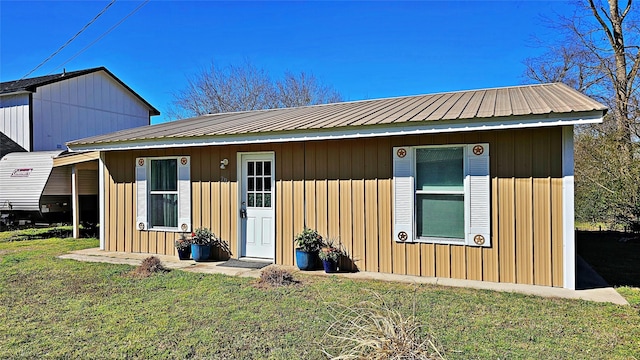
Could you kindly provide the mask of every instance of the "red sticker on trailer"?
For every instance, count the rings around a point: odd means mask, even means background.
[[[31,168],[21,168],[19,169],[14,169],[11,175],[11,177],[29,177],[33,169]]]

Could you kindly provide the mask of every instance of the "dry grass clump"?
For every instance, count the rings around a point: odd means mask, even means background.
[[[411,316],[405,316],[385,303],[379,294],[373,293],[376,301],[364,301],[352,306],[332,307],[335,311],[333,315],[334,320],[325,333],[325,347],[321,350],[331,359],[423,359],[427,360],[445,359],[436,346],[431,336],[422,334],[423,325],[416,319],[415,313]]]
[[[257,287],[277,287],[295,285],[300,283],[298,280],[294,279],[293,274],[289,271],[285,269],[280,268],[276,266],[269,266],[262,271],[259,279],[257,282]]]
[[[137,268],[132,271],[132,276],[137,277],[148,277],[156,273],[163,273],[168,271],[162,264],[159,258],[155,257],[156,256],[152,256],[144,259],[142,263]]]

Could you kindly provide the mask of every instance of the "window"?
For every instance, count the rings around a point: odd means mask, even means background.
[[[149,224],[152,228],[157,227],[178,227],[178,216],[177,159],[167,159],[155,160],[151,159],[150,164],[151,172],[149,188],[149,195],[148,210]]]
[[[272,184],[271,169],[271,161],[267,160],[263,161],[257,160],[255,161],[247,161],[247,207],[267,208],[271,208],[272,199],[271,182]]]
[[[488,144],[475,144],[471,145],[461,145],[402,147],[394,148],[394,238],[398,241],[462,244],[473,246],[490,246],[490,229],[489,148]]]
[[[174,231],[191,231],[190,216],[190,203],[191,199],[190,188],[190,156],[180,157],[144,158],[136,158],[137,213],[136,225],[139,230],[156,229]]]

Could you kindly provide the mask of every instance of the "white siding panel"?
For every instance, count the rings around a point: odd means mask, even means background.
[[[29,150],[30,146],[29,117],[29,105],[28,107],[29,98],[29,94],[23,94],[19,95],[0,96],[0,131],[27,150]]]
[[[121,85],[103,72],[98,72],[40,87],[34,95],[34,151],[55,150],[60,146],[64,150],[66,142],[82,138],[149,124],[149,108]]]
[[[78,104],[78,94],[79,94],[81,90],[79,89],[79,79],[77,78],[73,78],[69,80],[69,104]],[[83,92],[85,90],[83,89],[82,89]]]
[[[54,83],[50,85],[49,85],[51,89],[50,88],[51,96],[51,102],[54,103],[59,103],[62,101],[61,92],[61,88],[60,83]]]
[[[56,150],[53,137],[52,108],[52,101],[42,101],[36,98],[34,93],[33,102],[35,106],[33,108],[33,151],[41,151]]]
[[[85,75],[87,76],[80,77],[85,79],[85,91],[84,96],[79,94],[79,104],[82,104],[87,107],[93,109],[97,109],[97,103],[98,99],[101,95],[98,91],[97,93],[94,85],[93,76],[89,75]]]

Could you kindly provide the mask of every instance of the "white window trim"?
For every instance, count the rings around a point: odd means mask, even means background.
[[[474,243],[474,234],[471,234],[471,177],[476,175],[472,175],[469,163],[471,149],[475,146],[480,145],[486,148],[486,156],[488,161],[489,144],[484,143],[476,144],[460,144],[428,145],[397,147],[393,147],[394,155],[394,195],[393,208],[394,212],[393,223],[393,240],[400,242],[409,242],[435,244],[463,245],[475,247],[491,247],[490,218],[488,220],[488,224],[482,232],[484,243],[480,244]],[[465,237],[460,239],[435,237],[417,237],[416,194],[420,192],[415,188],[415,178],[417,171],[416,150],[424,148],[451,148],[454,147],[463,147],[464,201],[464,215]],[[411,161],[410,174],[396,175],[396,154],[399,149],[405,149],[407,160]],[[398,212],[400,205],[408,200],[395,193],[402,190],[396,186],[404,186],[405,191],[408,184],[412,190],[412,195],[408,198],[411,217],[411,221],[409,225],[404,217],[407,212],[406,208]],[[487,164],[486,174],[481,176],[486,177],[485,181],[488,193],[490,194],[489,168]],[[485,202],[487,207],[485,216],[491,217],[490,206],[491,199],[489,195]],[[443,194],[460,194],[460,191],[439,191]],[[401,239],[400,233],[405,232],[405,240]],[[477,226],[474,230],[478,230]]]
[[[469,230],[468,211],[468,196],[469,188],[466,173],[467,175],[467,150],[466,145],[453,144],[449,145],[436,145],[414,146],[411,150],[413,154],[413,172],[414,176],[417,176],[417,150],[422,149],[447,148],[462,148],[463,152],[463,190],[427,191],[414,189],[414,203],[416,203],[417,195],[422,194],[453,195],[463,195],[464,207],[464,223],[465,225],[464,234],[467,234]],[[445,244],[451,244],[464,245],[466,236],[462,238],[428,237],[422,237],[417,234],[417,223],[418,223],[416,214],[417,210],[417,206],[415,206],[413,211],[414,221],[414,231],[415,237],[414,242],[424,243]]]
[[[190,170],[190,156],[161,156],[157,157],[136,158],[136,183],[138,183],[138,202],[144,198],[144,204],[138,204],[137,208],[136,225],[136,229],[140,231],[186,232],[191,232],[192,227],[191,222],[191,193]],[[176,227],[158,226],[153,227],[149,226],[149,220],[150,216],[148,206],[151,195],[161,195],[163,194],[173,194],[177,195],[178,209],[178,224]],[[151,191],[149,184],[151,177],[151,161],[172,159],[177,161],[177,182],[175,191]],[[143,166],[145,175],[143,189],[140,185],[137,170]],[[144,194],[139,193],[144,190]]]

